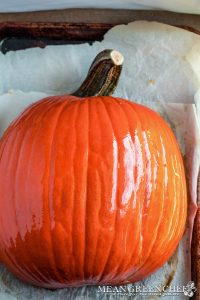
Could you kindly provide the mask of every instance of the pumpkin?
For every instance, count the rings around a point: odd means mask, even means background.
[[[174,252],[184,232],[187,208],[186,185],[182,157],[176,140],[171,130],[164,120],[155,112],[144,106],[125,100],[111,96],[117,84],[122,67],[123,56],[115,50],[105,50],[97,56],[90,69],[87,78],[78,90],[73,95],[52,96],[32,104],[11,124],[2,137],[0,145],[0,246],[1,260],[13,274],[24,281],[34,285],[46,288],[58,288],[87,285],[108,285],[124,284],[141,280],[162,266]]]

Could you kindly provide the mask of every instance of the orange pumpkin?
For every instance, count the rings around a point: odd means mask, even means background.
[[[183,234],[186,220],[187,205],[185,176],[181,155],[175,138],[171,130],[162,118],[155,112],[143,106],[121,99],[108,96],[115,88],[121,70],[122,58],[116,51],[107,50],[100,54],[93,63],[86,81],[74,95],[52,96],[35,103],[25,110],[10,126],[2,137],[0,147],[0,242],[1,260],[16,276],[31,284],[47,288],[102,284],[122,284],[141,280],[163,265],[175,250]]]

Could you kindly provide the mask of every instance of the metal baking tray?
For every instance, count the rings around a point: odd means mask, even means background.
[[[135,11],[129,12],[129,17],[124,16],[124,20],[116,21],[116,10],[113,12],[114,16],[114,23],[88,23],[84,22],[78,23],[54,21],[36,22],[29,21],[23,22],[16,22],[11,21],[7,22],[0,22],[0,51],[5,54],[9,51],[13,51],[35,47],[39,47],[43,48],[48,45],[77,44],[86,42],[91,43],[102,40],[105,33],[115,25],[128,23],[128,21],[143,20],[157,21],[183,28],[200,35],[200,16],[194,15],[190,15],[158,11]],[[192,280],[194,281],[197,288],[197,292],[195,295],[195,299],[200,299],[200,209],[198,209],[195,220],[194,225],[191,252],[191,266]],[[200,203],[200,174],[199,176],[197,193],[198,197],[198,206]],[[122,15],[126,12],[122,11]]]

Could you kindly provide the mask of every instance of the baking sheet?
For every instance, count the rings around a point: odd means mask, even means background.
[[[15,116],[27,105],[50,94],[68,93],[76,89],[86,74],[89,66],[95,55],[101,50],[107,48],[115,48],[123,53],[125,57],[124,68],[120,82],[115,95],[145,104],[161,113],[166,120],[170,124],[176,135],[183,155],[186,169],[189,197],[189,215],[185,234],[176,253],[162,268],[143,282],[145,286],[161,284],[165,284],[170,281],[171,285],[186,285],[190,279],[190,245],[192,228],[196,207],[196,197],[197,177],[200,163],[199,132],[196,107],[194,103],[194,94],[198,95],[199,81],[198,68],[200,68],[200,54],[197,50],[200,44],[200,37],[192,33],[163,24],[143,22],[135,22],[128,25],[118,26],[107,33],[103,42],[95,42],[92,47],[87,44],[62,46],[50,46],[45,49],[32,49],[15,52],[10,52],[5,55],[0,55],[0,66],[2,71],[0,75],[0,126],[1,134]],[[0,284],[2,295],[6,292],[18,299],[102,299],[116,299],[114,295],[101,294],[97,293],[97,287],[92,287],[51,291],[31,287],[22,283],[10,275],[2,265],[0,271]],[[183,293],[177,296],[167,295],[167,291],[164,299],[183,299]],[[131,299],[143,299],[139,295]],[[127,299],[127,296],[121,296],[117,299]],[[151,295],[143,298],[152,299]]]
[[[193,13],[195,14],[200,13],[199,0],[167,0],[169,1],[161,0],[108,0],[95,1],[89,0],[61,0],[57,1],[51,0],[42,0],[44,1],[36,0],[29,0],[28,2],[25,0],[18,0],[16,3],[16,0],[7,0],[6,2],[4,1],[0,2],[0,12],[11,12],[32,11],[47,10],[52,9],[75,8],[104,8],[137,9],[161,9],[174,11],[179,12]]]

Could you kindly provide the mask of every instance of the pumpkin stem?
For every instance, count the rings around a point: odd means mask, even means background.
[[[82,84],[77,91],[75,91],[72,95],[79,97],[104,96],[112,95],[116,88],[121,72],[124,59],[121,53],[115,50],[108,49],[99,53],[94,60],[89,70],[86,78]]]

